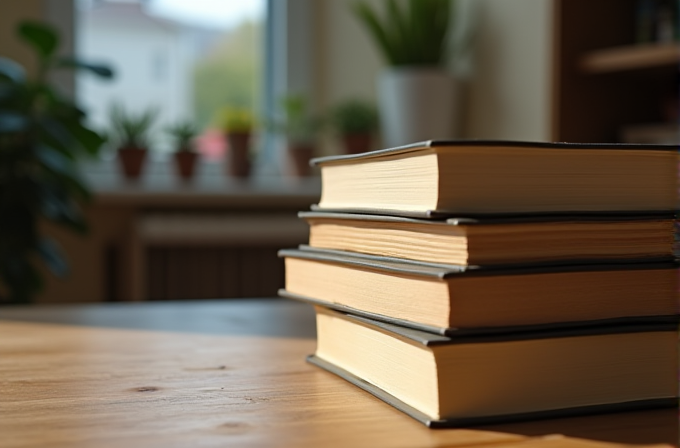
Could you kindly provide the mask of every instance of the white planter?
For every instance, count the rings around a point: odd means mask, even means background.
[[[420,141],[436,139],[450,139],[459,137],[458,87],[454,78],[444,70],[423,68],[389,68],[380,75],[378,84],[379,106],[384,142],[387,147],[395,147]]]

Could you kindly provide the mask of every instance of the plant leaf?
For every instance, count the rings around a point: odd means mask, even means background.
[[[393,44],[390,40],[385,29],[381,24],[374,10],[367,4],[363,2],[357,2],[352,4],[352,9],[355,15],[366,27],[370,35],[373,37],[377,44],[379,49],[389,64],[393,65],[397,65],[399,61],[398,54],[395,54]]]
[[[26,77],[25,71],[21,65],[10,59],[4,57],[0,57],[0,76],[15,83],[22,83],[25,81]]]
[[[375,11],[364,1],[357,2],[352,4],[352,11],[359,21],[363,23],[369,34],[375,42],[379,50],[390,64],[394,66],[414,65],[427,66],[438,66],[442,64],[447,56],[447,37],[451,24],[451,12],[452,0],[388,0],[386,16],[382,22]]]
[[[40,257],[53,274],[59,277],[65,276],[68,272],[68,264],[61,248],[57,245],[55,241],[47,237],[42,237],[36,249]]]
[[[64,125],[75,139],[79,142],[80,146],[85,150],[87,154],[94,156],[98,154],[101,147],[106,141],[106,139],[98,133],[84,126],[79,121],[74,123],[64,123]]]
[[[52,183],[48,185],[43,185],[41,210],[46,219],[65,226],[79,233],[86,233],[88,228],[84,218],[77,204],[68,197],[62,186]]]
[[[90,200],[91,194],[80,174],[74,161],[68,158],[59,152],[44,146],[38,146],[35,150],[35,154],[40,164],[46,172],[46,175],[53,178],[60,183],[74,195],[83,200]]]
[[[0,110],[0,133],[14,133],[23,132],[27,130],[30,124],[28,117],[18,113],[7,111]]]
[[[107,79],[112,79],[114,76],[114,71],[109,66],[101,64],[94,64],[85,62],[70,56],[68,57],[62,57],[57,60],[56,67],[59,68],[67,68],[88,71],[99,77]]]
[[[19,25],[18,32],[20,37],[37,51],[39,56],[43,61],[47,60],[53,56],[59,45],[59,37],[55,29],[48,25],[40,22],[30,21],[24,21]]]
[[[412,23],[409,22],[407,12],[402,10],[396,0],[387,0],[387,16],[385,25],[383,28],[388,36],[391,43],[391,47],[394,49],[402,48],[404,50],[400,52],[392,50],[393,55],[393,59],[397,65],[408,64],[413,52],[418,50],[417,43],[410,38],[412,30]],[[388,29],[392,29],[392,33],[387,32]]]

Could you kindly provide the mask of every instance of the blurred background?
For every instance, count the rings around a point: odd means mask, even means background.
[[[587,142],[680,143],[678,116],[678,73],[680,58],[678,2],[662,0],[445,0],[438,15],[417,23],[408,1],[400,2],[403,15],[390,16],[387,0],[365,0],[363,13],[355,0],[6,0],[0,3],[0,55],[23,65],[29,77],[40,71],[40,62],[16,30],[25,19],[50,25],[59,36],[59,52],[111,68],[115,75],[105,81],[87,72],[68,70],[49,73],[48,83],[84,110],[83,124],[107,139],[95,156],[76,160],[93,197],[77,203],[89,230],[81,236],[39,215],[38,228],[59,246],[69,267],[56,277],[47,263],[34,263],[44,283],[22,301],[58,303],[274,296],[283,283],[283,266],[276,249],[305,243],[308,231],[295,215],[318,200],[321,186],[315,171],[308,166],[309,157],[359,152],[431,139],[486,139]],[[383,45],[366,19],[366,9],[375,13],[382,31],[398,41]],[[400,24],[441,34],[420,42],[400,28]],[[17,302],[5,278],[0,280],[0,302]]]

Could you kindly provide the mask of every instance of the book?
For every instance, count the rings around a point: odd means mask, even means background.
[[[480,266],[535,263],[578,263],[673,260],[674,255],[675,216],[671,215],[577,216],[569,217],[521,217],[477,219],[456,217],[446,219],[432,220],[376,215],[320,212],[302,212],[297,215],[309,224],[309,247],[338,250],[436,263]]]
[[[398,259],[315,249],[288,249],[279,251],[279,256],[285,258],[285,290],[279,291],[281,295],[380,320],[442,334],[485,332],[531,331],[545,327],[597,325],[645,321],[677,322],[678,263],[603,264],[568,266],[548,266],[508,269],[439,265],[406,261]]]
[[[432,217],[439,214],[474,215],[518,214],[560,214],[676,210],[678,205],[677,197],[678,145],[548,143],[480,141],[430,141],[357,155],[334,156],[314,159],[312,163],[320,167],[322,180],[322,193],[317,210],[351,211]]]
[[[678,406],[677,325],[641,325],[637,327],[606,328],[598,327],[576,330],[548,331],[542,334],[517,333],[500,336],[447,337],[340,313],[317,306],[317,350],[308,361],[345,379],[431,427],[463,426],[649,408]]]

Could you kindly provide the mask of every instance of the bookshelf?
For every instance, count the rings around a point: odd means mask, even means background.
[[[623,128],[644,124],[659,124],[669,121],[668,105],[678,98],[678,77],[680,62],[680,43],[636,43],[636,22],[637,0],[554,0],[554,32],[552,112],[552,138],[557,141],[590,142],[618,142]]]
[[[651,44],[629,45],[592,51],[582,56],[579,62],[582,71],[589,74],[612,73],[635,70],[662,69],[676,67],[680,64],[680,44]]]

